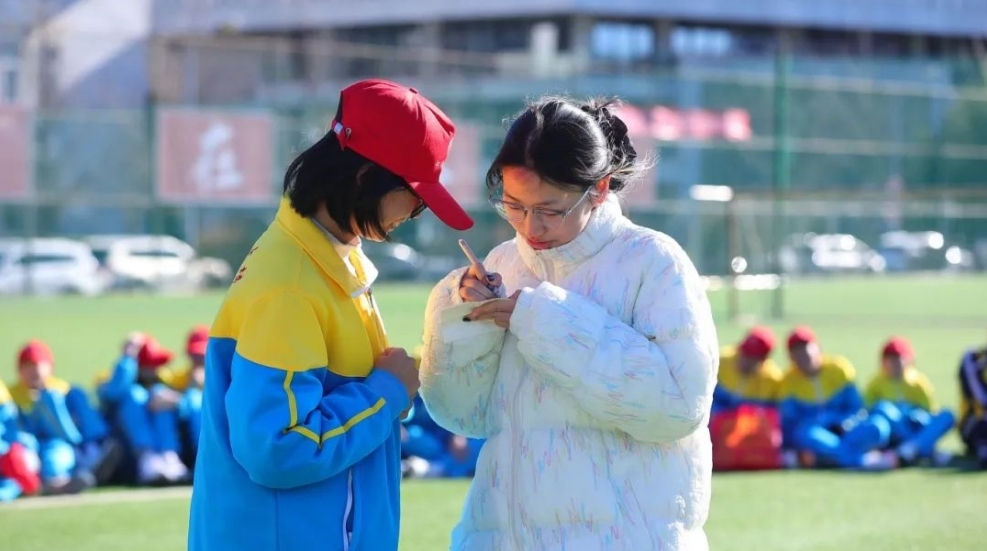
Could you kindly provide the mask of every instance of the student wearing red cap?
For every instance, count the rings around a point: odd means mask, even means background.
[[[883,470],[896,466],[895,458],[877,450],[889,439],[890,427],[886,421],[880,418],[866,419],[862,397],[855,383],[855,369],[846,358],[823,354],[812,329],[801,325],[792,331],[788,339],[788,349],[791,365],[783,376],[780,392],[783,437],[788,466],[795,466],[795,457],[808,458],[803,464],[870,470]]]
[[[125,437],[131,453],[136,462],[136,483],[143,485],[185,482],[189,476],[187,467],[180,459],[181,447],[178,430],[177,398],[172,397],[174,393],[163,384],[159,373],[171,360],[174,354],[149,335],[134,332],[125,341],[122,354],[110,377],[97,386],[97,392],[107,411]]]
[[[38,454],[40,461],[40,474],[47,493],[73,493],[106,482],[119,460],[120,450],[115,441],[108,437],[108,427],[91,405],[85,392],[54,376],[54,357],[49,347],[41,340],[31,340],[20,350],[17,360],[18,382],[10,388],[10,394],[17,407],[21,427],[36,440],[30,447]]]
[[[935,402],[931,383],[914,365],[914,353],[910,342],[902,337],[893,337],[884,344],[881,353],[881,369],[866,386],[864,400],[870,417],[880,416],[887,420],[891,429],[888,445],[894,450],[902,466],[926,460],[935,465],[947,464],[951,458],[950,454],[936,450],[936,443],[951,430],[955,422],[955,417],[949,410],[939,409]]]
[[[753,327],[736,347],[725,347],[721,350],[717,385],[714,392],[713,413],[734,408],[746,403],[770,406],[777,405],[782,376],[782,372],[769,357],[775,345],[775,336],[768,327]]]
[[[439,181],[455,130],[453,124],[441,110],[414,89],[380,79],[359,81],[343,89],[330,132],[292,161],[284,178],[284,196],[274,220],[247,254],[212,325],[205,363],[208,381],[204,389],[201,432],[190,515],[189,550],[261,549],[380,551],[397,549],[400,499],[400,422],[419,386],[415,362],[404,349],[391,348],[370,288],[378,273],[361,250],[361,240],[383,241],[397,226],[429,210],[452,229],[467,230],[473,222]]]
[[[958,424],[958,430],[962,440],[965,445],[967,454],[976,460],[980,468],[987,469],[987,347],[968,350],[962,357],[959,369],[959,374],[961,395],[960,418]]]

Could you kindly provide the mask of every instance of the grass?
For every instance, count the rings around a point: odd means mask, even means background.
[[[712,550],[802,551],[855,550],[892,551],[947,549],[961,551],[982,548],[987,529],[975,519],[987,493],[987,474],[947,470],[910,470],[878,475],[825,472],[784,472],[715,475],[713,504],[707,528]],[[987,277],[805,280],[791,285],[784,293],[786,319],[769,323],[782,337],[793,324],[806,323],[814,327],[826,351],[845,355],[856,365],[861,384],[876,371],[879,346],[891,334],[903,334],[913,341],[920,365],[935,385],[941,404],[951,408],[957,403],[956,368],[962,350],[985,342],[987,326],[983,297],[987,296]],[[77,382],[90,382],[97,370],[111,367],[126,333],[136,328],[153,333],[166,345],[180,352],[186,331],[195,323],[209,323],[222,297],[218,294],[190,297],[121,296],[92,299],[0,299],[0,357],[10,357],[9,370],[0,373],[10,381],[17,347],[29,337],[43,338],[54,348],[59,375]],[[132,503],[79,503],[75,506],[3,510],[0,514],[0,547],[5,551],[66,549],[89,550],[138,548],[153,551],[184,548],[188,500],[173,498]],[[405,484],[402,551],[444,550],[468,485],[464,481],[415,481]],[[427,287],[381,286],[375,294],[382,308],[393,344],[412,348],[418,343]],[[710,294],[722,343],[736,342],[747,326],[765,316],[772,298],[765,292],[741,292],[739,321],[726,319],[728,295],[717,291]],[[952,434],[944,445],[956,450],[958,442]]]

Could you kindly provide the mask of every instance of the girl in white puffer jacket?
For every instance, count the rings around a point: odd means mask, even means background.
[[[549,97],[528,106],[514,121],[486,178],[493,206],[517,231],[516,238],[493,249],[483,265],[455,271],[437,285],[428,300],[420,389],[428,410],[439,424],[460,435],[486,439],[462,516],[451,537],[453,551],[614,550],[706,551],[704,528],[710,502],[711,452],[707,424],[718,364],[717,336],[703,285],[687,254],[669,236],[635,225],[622,215],[613,193],[642,170],[623,121],[610,112],[613,103],[580,103]],[[461,321],[448,319],[441,312],[460,303],[498,298],[471,310]]]

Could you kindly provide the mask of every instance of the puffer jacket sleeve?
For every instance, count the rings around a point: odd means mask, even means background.
[[[510,321],[510,331],[519,339],[518,350],[534,369],[572,394],[588,413],[641,441],[661,443],[674,441],[689,435],[705,424],[711,406],[718,365],[718,348],[716,331],[702,281],[685,252],[671,238],[656,236],[629,246],[629,259],[645,265],[641,286],[630,286],[624,291],[633,305],[631,326],[591,300],[547,282],[523,290]]]
[[[441,314],[443,310],[463,302],[458,292],[460,282],[465,273],[465,268],[453,271],[434,288],[427,303],[420,378],[421,382],[420,393],[428,411],[437,424],[454,433],[474,438],[485,438],[489,436],[485,424],[485,419],[491,391],[497,374],[506,331],[491,323],[484,325],[487,329],[478,335],[447,341],[443,337],[441,329]],[[496,265],[497,249],[483,263],[489,268]]]

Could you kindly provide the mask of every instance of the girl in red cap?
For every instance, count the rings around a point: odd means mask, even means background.
[[[938,466],[948,464],[952,455],[936,449],[937,442],[951,430],[955,422],[955,417],[949,410],[939,409],[934,399],[932,383],[914,365],[914,352],[908,340],[902,337],[893,337],[886,342],[881,351],[881,369],[867,385],[863,396],[870,417],[883,417],[890,425],[890,434],[887,446],[895,452],[901,466],[912,465],[920,461],[927,461]]]
[[[436,423],[458,434],[485,440],[464,510],[452,536],[452,550],[557,549],[702,551],[708,548],[704,527],[709,507],[712,464],[707,424],[716,379],[718,343],[704,285],[687,254],[667,235],[636,225],[623,215],[616,195],[648,168],[631,142],[616,103],[548,97],[529,104],[512,123],[486,177],[492,206],[516,232],[515,238],[496,247],[483,262],[453,272],[433,289],[428,303],[422,365],[422,397]],[[465,318],[444,321],[448,308],[465,309]]]
[[[768,327],[756,327],[751,329],[738,346],[721,349],[718,376],[718,383],[714,393],[713,412],[732,409],[744,404],[751,404],[767,406],[776,406],[778,401],[782,373],[775,363],[769,357],[774,347],[775,337]]]
[[[370,288],[378,272],[362,252],[362,240],[383,241],[399,225],[429,210],[452,229],[467,230],[473,222],[439,181],[456,128],[443,112],[414,89],[376,78],[355,83],[343,89],[330,132],[291,162],[284,179],[284,197],[272,223],[247,254],[212,325],[205,363],[208,381],[204,388],[201,428],[189,525],[189,551],[255,550],[384,551],[397,549],[400,505],[400,422],[419,386],[415,362],[404,349],[391,348]]]
[[[883,453],[878,449],[886,444],[890,431],[888,423],[880,418],[867,418],[862,396],[856,385],[856,370],[846,357],[823,354],[812,328],[801,326],[794,329],[788,337],[788,352],[791,363],[782,380],[780,408],[786,464],[791,467],[798,466],[837,467],[850,469],[885,470],[893,468],[897,463],[892,454]]]
[[[42,341],[32,340],[21,349],[17,359],[18,381],[10,390],[13,401],[17,406],[21,427],[36,440],[30,447],[39,455],[42,479],[47,493],[73,493],[106,482],[116,467],[121,451],[115,441],[109,437],[107,424],[92,407],[84,391],[53,375],[54,357],[48,346]]]
[[[133,332],[124,343],[123,352],[109,379],[98,384],[97,392],[108,414],[124,436],[136,463],[136,483],[144,485],[186,482],[189,476],[188,468],[180,458],[181,445],[179,436],[177,398],[174,392],[161,382],[159,371],[172,360],[172,352],[161,345],[151,336]]]

